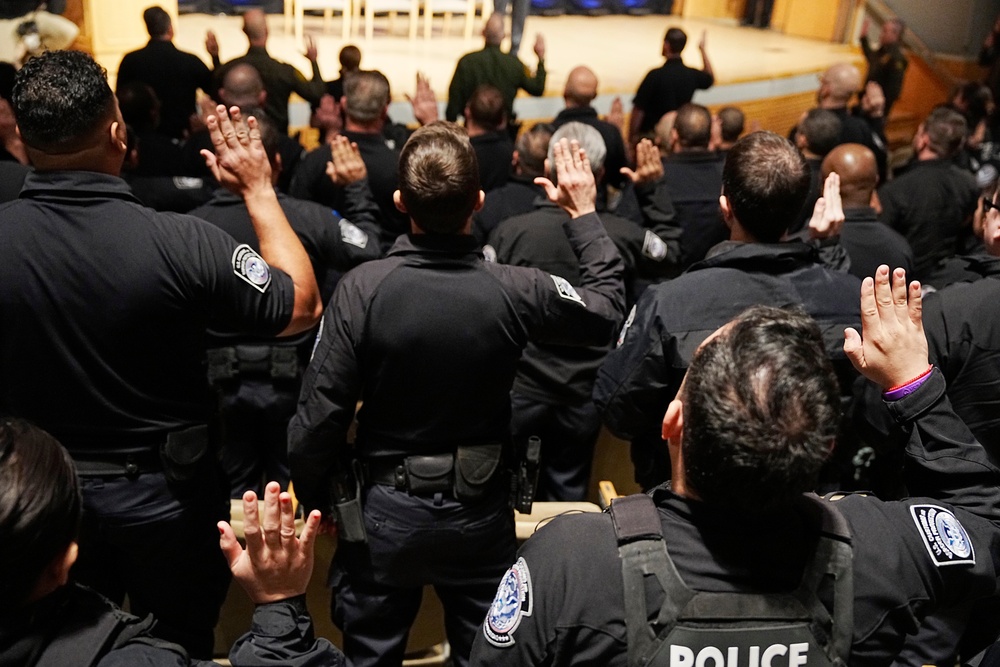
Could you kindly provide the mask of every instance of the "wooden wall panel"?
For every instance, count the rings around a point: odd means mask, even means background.
[[[142,18],[143,11],[150,6],[150,0],[118,0],[112,3],[105,0],[83,0],[85,30],[90,39],[91,50],[96,60],[108,70],[110,78],[114,78],[122,55],[127,52],[139,48],[147,43],[148,37]],[[176,19],[178,12],[177,0],[170,0],[157,3]]]
[[[745,6],[745,0],[685,0],[679,14],[685,18],[700,18],[717,19],[722,18],[737,19],[742,17]]]

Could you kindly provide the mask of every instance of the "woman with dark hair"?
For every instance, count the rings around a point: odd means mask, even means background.
[[[153,637],[154,618],[140,619],[122,611],[97,593],[70,581],[70,573],[78,552],[77,538],[81,514],[81,497],[75,467],[67,451],[49,434],[21,419],[0,420],[0,602],[0,667],[98,666],[133,665],[161,666],[210,665],[215,663],[190,660],[182,647]],[[291,498],[273,482],[266,487],[262,517],[258,517],[258,501],[253,491],[243,495],[248,549],[241,548],[230,525],[220,521],[220,543],[235,578],[256,604],[252,630],[238,640],[228,655],[233,665],[317,665],[340,667],[344,656],[325,639],[315,639],[305,603],[305,590],[312,572],[314,540],[320,519],[319,511],[310,515],[300,538],[296,538]]]

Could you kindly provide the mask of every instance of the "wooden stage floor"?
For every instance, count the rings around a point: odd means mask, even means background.
[[[594,106],[604,113],[615,96],[620,94],[628,110],[633,93],[647,71],[662,64],[660,50],[665,29],[676,24],[689,34],[689,44],[683,55],[689,65],[701,66],[697,45],[703,30],[708,30],[707,47],[716,75],[716,86],[697,94],[694,101],[711,106],[807,94],[819,87],[816,74],[837,61],[860,59],[856,48],[736,26],[735,21],[710,21],[657,15],[641,17],[623,16],[586,17],[582,16],[528,17],[521,49],[522,59],[532,68],[536,62],[532,47],[536,33],[545,35],[547,78],[545,98],[519,97],[515,107],[520,118],[552,118],[563,107],[561,96],[567,73],[581,63],[595,70],[600,82],[600,95]],[[478,19],[472,40],[462,38],[459,17],[452,20],[453,34],[442,35],[443,18],[436,18],[432,39],[424,41],[421,22],[416,40],[406,38],[407,17],[399,15],[395,34],[388,34],[388,19],[376,17],[375,36],[369,43],[361,34],[350,41],[362,50],[362,67],[382,70],[391,81],[394,103],[391,114],[399,123],[412,121],[404,96],[413,90],[416,72],[425,72],[442,104],[458,57],[483,46]],[[208,60],[203,44],[208,28],[217,34],[223,61],[243,54],[247,46],[239,17],[189,14],[177,18],[175,44]],[[306,16],[305,31],[317,40],[321,72],[327,80],[338,77],[337,53],[342,46],[340,18],[335,16],[326,32],[322,16]],[[270,15],[269,53],[309,73],[308,63],[293,35],[285,33],[283,15]],[[292,110],[293,126],[308,111],[300,106]],[[113,72],[118,63],[104,63]]]

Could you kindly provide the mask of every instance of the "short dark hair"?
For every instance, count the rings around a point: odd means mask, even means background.
[[[147,31],[150,37],[157,38],[164,36],[170,29],[172,22],[170,15],[162,8],[158,6],[152,6],[143,11],[143,19],[145,23]]]
[[[506,117],[506,103],[502,93],[497,87],[490,84],[481,84],[473,92],[467,104],[471,118],[479,125],[492,130],[498,130],[504,124]]]
[[[399,160],[398,180],[401,199],[414,223],[426,233],[456,234],[460,232],[472,213],[478,200],[480,188],[479,168],[475,152],[464,129],[451,122],[434,122],[415,131],[402,149]]]
[[[548,153],[548,147],[552,136],[555,130],[550,123],[537,123],[529,129],[521,133],[517,140],[515,148],[518,153],[518,162],[524,175],[536,177],[544,175],[544,163]]]
[[[805,117],[798,127],[798,131],[802,133],[809,151],[821,157],[825,156],[839,144],[842,122],[834,112],[826,109],[815,108],[808,111]]]
[[[282,135],[271,118],[267,114],[264,109],[254,106],[248,106],[241,108],[241,115],[245,122],[249,117],[253,116],[257,121],[261,137],[261,141],[269,160],[272,165],[275,164],[277,156],[279,152]]]
[[[137,80],[131,80],[119,86],[116,95],[122,116],[126,123],[138,132],[146,132],[154,130],[158,124],[161,104],[154,90],[147,83]]]
[[[348,117],[358,122],[368,123],[377,120],[381,117],[390,101],[390,84],[384,74],[377,70],[361,70],[344,79],[344,95],[346,99],[345,112]]]
[[[116,106],[115,97],[107,82],[106,71],[88,55],[77,51],[51,51],[29,60],[17,74],[12,95],[12,104],[19,129],[26,145],[44,152],[67,152],[83,148],[102,124],[114,116]]]
[[[750,506],[763,510],[786,504],[804,492],[815,490],[823,463],[829,454],[839,426],[840,406],[838,382],[824,348],[821,332],[814,320],[801,309],[787,310],[757,305],[740,314],[721,335],[703,346],[692,361],[686,375],[683,398],[684,412],[683,460],[686,484],[705,502],[728,506]]]
[[[964,143],[968,130],[968,126],[964,116],[955,110],[943,106],[939,106],[932,110],[923,124],[924,131],[929,139],[931,151],[941,158],[949,158],[956,154]]]
[[[687,35],[682,29],[675,27],[671,27],[666,32],[664,40],[669,46],[672,53],[679,54],[685,48],[687,40]]]
[[[362,56],[360,49],[354,45],[346,45],[340,50],[338,58],[342,69],[349,72],[353,72],[359,68]]]
[[[0,419],[0,598],[15,609],[25,603],[47,567],[78,536],[81,516],[81,499],[79,485],[74,465],[67,451],[48,433],[20,419]]]
[[[745,116],[741,109],[733,106],[728,106],[719,110],[718,114],[721,124],[721,133],[723,141],[731,143],[737,141],[743,133],[745,125]]]
[[[811,174],[803,157],[788,140],[772,132],[760,131],[749,134],[738,141],[728,153],[723,170],[722,191],[727,198],[732,212],[742,227],[759,242],[778,242],[804,205],[811,183]]]
[[[708,148],[711,138],[712,119],[711,114],[706,107],[692,103],[688,103],[681,106],[677,111],[673,128],[677,133],[680,145],[685,148]]]

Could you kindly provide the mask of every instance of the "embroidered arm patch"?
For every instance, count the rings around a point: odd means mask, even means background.
[[[550,276],[554,282],[558,293],[561,298],[576,302],[581,305],[586,306],[583,300],[570,283],[562,277],[550,274]]]
[[[642,249],[642,253],[647,257],[658,262],[662,261],[667,257],[668,251],[667,244],[658,236],[650,230],[646,230]]]
[[[926,548],[936,566],[959,564],[975,564],[974,548],[967,532],[952,512],[939,506],[929,505],[914,505],[909,509]]]
[[[519,624],[522,617],[530,616],[532,611],[532,587],[529,570],[526,561],[522,558],[518,558],[514,565],[508,570],[501,581],[496,595],[483,625],[484,636],[492,645],[502,648],[508,648],[515,643],[513,635]]]
[[[341,234],[341,238],[343,242],[364,249],[368,243],[368,236],[364,231],[348,221],[344,219],[339,219],[339,226]]]
[[[261,256],[248,245],[242,244],[235,249],[232,258],[232,262],[234,273],[263,294],[271,283],[271,276],[268,264]]]
[[[625,340],[627,334],[634,321],[636,315],[637,309],[636,305],[633,305],[620,333],[616,343],[616,347],[621,347]]]

